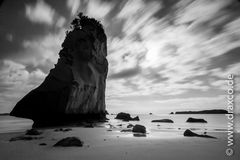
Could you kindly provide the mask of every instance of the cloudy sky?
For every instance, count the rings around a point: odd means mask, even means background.
[[[9,112],[24,95],[41,83],[57,61],[59,51],[70,23],[78,11],[102,21],[108,38],[108,50],[109,72],[107,82],[106,101],[109,112],[125,111],[138,113],[149,112],[166,113],[179,110],[190,110],[213,109],[219,108],[226,109],[227,105],[227,80],[228,74],[235,74],[235,84],[240,83],[240,2],[236,0],[144,0],[117,0],[113,1],[87,0],[4,0],[0,7],[0,113]],[[240,89],[239,85],[234,85],[235,95],[239,95]],[[240,107],[235,105],[236,112],[240,113]],[[240,98],[236,97],[234,102],[239,104]]]

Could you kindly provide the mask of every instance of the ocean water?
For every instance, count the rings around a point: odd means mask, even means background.
[[[4,133],[17,132],[23,132],[32,127],[33,121],[28,119],[13,117],[14,116],[1,115],[0,118],[0,133]]]
[[[164,114],[160,114],[156,115],[156,114],[151,115],[147,114],[140,114],[138,115],[131,115],[132,117],[137,116],[139,116],[140,120],[141,121],[137,121],[123,122],[124,121],[113,119],[117,116],[115,115],[110,115],[106,116],[111,120],[105,124],[110,124],[116,126],[120,124],[122,124],[124,129],[129,123],[134,124],[140,124],[146,126],[147,130],[150,132],[162,132],[166,131],[171,132],[181,132],[185,130],[186,129],[190,129],[195,131],[193,132],[199,132],[201,133],[206,131],[209,132],[227,132],[228,130],[228,121],[227,117],[223,114],[217,114],[213,115],[209,114],[182,114],[174,115]],[[3,115],[5,116],[0,116],[0,133],[21,132],[23,132],[32,127],[33,121],[28,119],[19,118]],[[240,133],[240,115],[236,115],[234,119],[234,132]],[[201,118],[205,119],[208,123],[187,123],[186,120],[190,117],[197,118]],[[174,121],[174,123],[152,123],[151,121],[157,119],[170,119]],[[105,126],[108,127],[108,125]]]
[[[160,114],[156,115],[156,114],[151,115],[147,114],[139,114],[140,121],[137,121],[123,122],[120,120],[116,120],[113,118],[117,115],[111,115],[109,116],[110,120],[110,123],[114,125],[123,124],[127,124],[126,125],[130,123],[133,124],[140,124],[146,126],[147,130],[150,132],[168,131],[169,132],[182,132],[188,129],[194,130],[194,132],[200,132],[198,133],[209,132],[227,132],[228,130],[228,121],[227,117],[223,114],[180,114],[174,115],[164,114]],[[234,132],[239,133],[240,133],[240,115],[235,115],[234,122]],[[207,123],[187,123],[186,121],[189,117],[206,119]],[[174,121],[174,123],[154,123],[150,121],[155,120],[157,120],[158,119],[170,119]],[[133,117],[138,115],[132,115],[132,117]]]

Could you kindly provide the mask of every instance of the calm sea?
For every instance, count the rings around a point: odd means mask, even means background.
[[[129,123],[134,124],[140,124],[146,126],[149,131],[174,131],[172,132],[179,131],[181,132],[187,129],[195,130],[193,131],[197,132],[206,132],[204,131],[211,132],[227,132],[228,130],[228,121],[227,117],[223,114],[180,114],[176,115],[162,114],[155,114],[151,115],[147,114],[139,114],[140,121],[132,121]],[[234,122],[234,132],[236,132],[240,133],[240,115],[235,115]],[[201,118],[205,119],[208,123],[187,123],[186,120],[190,117],[197,118]],[[150,121],[154,120],[158,119],[170,119],[174,121],[174,123],[153,123]],[[110,123],[113,124],[115,123],[116,125],[120,124],[124,124],[124,122],[117,120],[113,118],[117,115],[110,115]],[[132,117],[136,116],[138,115],[132,115]]]
[[[2,115],[1,117],[0,115],[0,133],[4,133],[17,132],[21,132],[26,131],[26,130],[31,128],[33,123],[33,121],[28,119],[18,118],[11,116]]]
[[[176,115],[158,114],[160,115],[139,114],[140,121],[123,122],[118,120],[113,119],[117,115],[108,115],[109,121],[112,125],[116,125],[122,123],[142,124],[143,125],[147,127],[147,129],[152,130],[165,131],[163,130],[172,131],[181,131],[189,128],[198,132],[208,131],[209,132],[227,132],[228,128],[228,121],[226,116],[222,114],[223,115],[199,114],[182,114]],[[0,133],[21,132],[26,131],[26,130],[31,128],[33,121],[31,120],[9,116],[0,116]],[[186,119],[190,117],[197,118],[201,118],[205,119],[208,123],[186,123]],[[234,131],[240,133],[240,115],[236,115],[234,119]],[[174,121],[174,123],[152,123],[151,121],[157,119],[170,119]],[[135,116],[137,115],[133,115],[131,116]]]

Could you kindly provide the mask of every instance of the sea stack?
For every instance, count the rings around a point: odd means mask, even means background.
[[[50,70],[50,72],[41,85],[31,91],[19,101],[9,115],[13,116],[32,119],[36,123],[38,122],[43,124],[58,123],[65,122],[69,120],[100,119],[105,118],[105,94],[106,80],[108,69],[108,62],[106,58],[107,54],[107,38],[101,23],[94,19],[84,16],[80,13],[71,23],[71,30],[66,33],[66,38],[62,44],[62,48],[59,53],[59,58],[57,63],[54,68]]]

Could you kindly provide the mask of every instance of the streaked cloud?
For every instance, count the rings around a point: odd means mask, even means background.
[[[232,1],[205,1],[182,3],[187,1],[180,1],[175,5],[176,13],[174,18],[174,24],[169,23],[167,17],[162,16],[159,20],[154,15],[160,10],[164,9],[164,5],[157,1],[152,3],[143,1],[128,1],[116,16],[116,19],[124,20],[123,26],[121,32],[122,37],[114,37],[109,42],[110,55],[108,57],[110,62],[109,77],[109,81],[107,90],[111,98],[109,99],[116,99],[127,96],[131,97],[136,96],[159,95],[158,100],[165,101],[160,97],[185,95],[191,97],[191,93],[198,92],[202,95],[214,92],[214,96],[223,94],[226,87],[222,86],[224,83],[214,76],[227,77],[227,73],[233,73],[238,74],[236,69],[240,67],[238,55],[236,54],[239,46],[239,42],[237,30],[238,22],[238,17],[226,21],[227,18],[222,15],[226,12],[225,8],[230,5]],[[217,24],[221,24],[222,29],[219,33],[215,32]],[[211,107],[217,101],[211,101]],[[221,68],[229,68],[224,72]],[[111,91],[116,89],[119,94]],[[231,10],[228,15],[234,14]],[[145,9],[149,7],[153,9]],[[198,77],[206,77],[200,79]],[[118,77],[115,79],[111,77]],[[191,101],[189,104],[195,102]],[[210,79],[215,81],[209,81]]]
[[[112,74],[107,78],[110,79],[114,79],[123,78],[127,78],[132,77],[139,74],[140,72],[139,68],[137,67],[134,68],[123,70],[120,72],[113,74]]]
[[[103,18],[106,16],[113,7],[111,3],[98,0],[94,1],[90,1],[92,0],[88,1],[87,10],[87,12],[86,12],[88,16],[93,17],[99,20],[104,20]]]
[[[67,0],[67,6],[71,11],[71,15],[75,15],[77,12],[81,4],[81,1],[79,0]]]
[[[235,74],[235,78],[236,84],[240,81],[240,77],[239,73],[240,63],[238,51],[240,46],[240,15],[238,11],[240,5],[237,1],[231,0],[216,0],[212,1],[208,0],[201,0],[197,1],[189,0],[182,0],[176,1],[164,0],[160,1],[154,0],[150,1],[140,0],[119,1],[85,0],[70,0],[66,1],[64,10],[57,10],[62,7],[54,5],[47,0],[39,0],[34,3],[27,3],[25,8],[27,18],[33,23],[37,23],[46,24],[48,27],[41,25],[36,25],[45,27],[40,34],[29,37],[25,37],[18,41],[21,47],[8,59],[3,56],[2,60],[1,71],[2,75],[8,77],[10,72],[8,65],[19,69],[14,72],[16,83],[11,79],[0,77],[0,88],[4,90],[4,94],[1,94],[6,104],[11,95],[12,85],[17,86],[18,83],[23,83],[22,78],[27,83],[24,87],[29,89],[33,81],[35,85],[40,84],[42,76],[47,74],[57,61],[59,51],[65,35],[66,26],[73,18],[78,11],[102,21],[104,27],[108,38],[108,52],[109,70],[106,93],[108,108],[119,109],[130,109],[144,111],[146,112],[150,110],[155,111],[159,110],[168,112],[175,110],[221,108],[225,107],[224,95],[227,88],[225,83],[228,74]],[[18,38],[14,32],[9,31],[4,34],[5,41],[8,39],[8,43],[14,44]],[[236,85],[236,93],[240,91],[239,85]],[[30,75],[35,75],[35,82],[31,77]],[[17,73],[22,73],[19,77]],[[24,93],[28,90],[24,88]],[[237,95],[236,100],[240,99]],[[20,93],[21,89],[16,92]]]
[[[61,44],[63,41],[65,37],[65,32],[63,29],[58,32],[54,34],[55,33],[51,33],[44,35],[32,40],[24,40],[22,44],[22,45],[24,49],[21,57],[18,57],[17,60],[19,62],[26,65],[31,65],[35,67],[39,67],[44,70],[48,72],[49,69],[53,67],[53,65],[57,63],[58,55],[59,52],[61,48]]]

